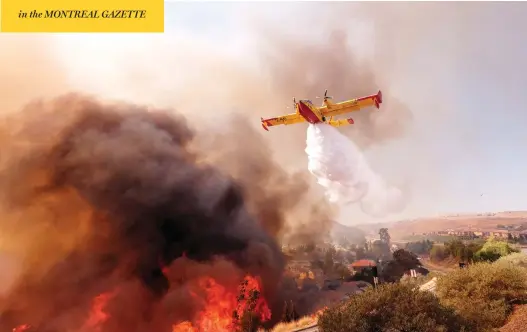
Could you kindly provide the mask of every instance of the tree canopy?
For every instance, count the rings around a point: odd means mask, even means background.
[[[506,256],[512,253],[519,252],[519,250],[510,246],[508,242],[495,240],[494,238],[490,238],[489,240],[485,242],[481,249],[475,253],[474,258],[478,261],[485,261],[492,262],[497,260],[501,257]]]
[[[380,240],[384,243],[389,245],[391,238],[388,232],[388,229],[386,228],[381,228],[379,231]]]

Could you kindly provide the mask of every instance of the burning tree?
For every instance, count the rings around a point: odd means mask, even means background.
[[[239,294],[237,298],[237,307],[233,314],[234,321],[233,324],[233,330],[241,332],[251,332],[256,331],[261,324],[269,319],[271,315],[266,303],[262,300],[260,291],[256,288],[252,288],[254,284],[250,283],[250,279],[245,278],[241,285]]]

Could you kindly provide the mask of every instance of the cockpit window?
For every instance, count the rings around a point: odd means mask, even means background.
[[[306,100],[307,103],[312,104],[312,101],[310,100]]]

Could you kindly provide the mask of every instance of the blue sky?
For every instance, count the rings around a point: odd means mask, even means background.
[[[262,39],[272,33],[290,36],[302,43],[320,43],[332,28],[347,30],[350,45],[356,45],[357,56],[373,63],[379,83],[392,97],[404,101],[413,112],[413,120],[402,138],[382,142],[366,150],[370,165],[390,182],[405,182],[411,190],[411,200],[405,212],[387,219],[394,219],[454,213],[527,209],[527,153],[524,146],[527,141],[527,42],[527,2],[441,3],[349,3],[345,4],[305,2],[246,3],[238,2],[166,2],[165,34],[156,41],[185,53],[189,43],[181,44],[181,40],[192,41],[194,46],[207,47],[211,58],[228,58],[234,63],[251,66],[265,74],[266,70],[261,68]],[[341,217],[342,222],[373,221],[356,206],[342,210]],[[276,102],[281,108],[269,110],[267,115],[284,112],[290,101],[284,97]],[[291,161],[286,157],[277,156],[286,166],[305,167],[305,160]],[[303,142],[302,129],[289,130],[288,139]],[[285,130],[267,135],[271,148],[279,143],[272,135],[285,135]],[[170,68],[180,74],[185,68],[170,64]],[[335,99],[346,99],[354,96],[340,95]],[[140,37],[114,37],[121,40]],[[289,59],[293,65],[297,59]],[[296,155],[304,155],[301,149]]]

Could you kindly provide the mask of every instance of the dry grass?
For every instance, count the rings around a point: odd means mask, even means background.
[[[318,322],[318,318],[328,307],[323,307],[311,315],[307,315],[294,322],[288,323],[279,323],[271,330],[268,332],[290,332],[295,331],[299,329],[302,329],[316,325]],[[263,330],[258,331],[263,332]]]
[[[518,253],[513,253],[509,255],[501,257],[496,263],[499,264],[509,264],[522,267],[527,268],[527,254],[526,254],[522,252]]]
[[[305,316],[298,320],[294,322],[288,323],[280,323],[275,326],[271,331],[272,332],[289,332],[294,331],[298,329],[305,328],[312,326],[316,324],[318,320],[318,317],[314,315],[309,315],[311,316]]]

